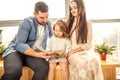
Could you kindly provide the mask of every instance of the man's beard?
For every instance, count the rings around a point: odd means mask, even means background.
[[[42,22],[38,24],[45,26],[47,23],[48,22]]]

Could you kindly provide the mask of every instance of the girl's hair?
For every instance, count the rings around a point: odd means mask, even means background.
[[[77,6],[78,12],[77,22],[75,27],[76,29],[76,40],[77,44],[80,43],[87,43],[87,35],[88,31],[87,26],[86,14],[85,7],[83,0],[71,0],[71,2],[76,2]],[[67,22],[69,30],[69,34],[70,33],[74,20],[74,16],[72,16],[71,11],[70,5],[69,7],[69,14]]]
[[[58,25],[60,28],[61,32],[63,32],[63,38],[68,38],[69,40],[69,35],[68,31],[67,27],[68,29],[66,22],[61,19],[58,19],[53,26],[53,30],[55,30],[55,26]]]

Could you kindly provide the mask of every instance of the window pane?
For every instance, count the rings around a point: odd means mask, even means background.
[[[110,45],[115,45],[117,48],[117,50],[113,52],[115,54],[111,55],[107,55],[108,58],[106,59],[109,60],[115,61],[120,63],[120,22],[116,22],[114,23],[94,23],[92,24],[93,34],[93,47],[94,49],[94,45],[99,44],[101,44],[105,42],[106,43]]]
[[[34,5],[37,1],[41,1],[39,0],[0,0],[0,11],[1,9],[0,14],[0,20],[17,20],[22,19],[29,16],[33,16],[34,6]],[[49,7],[49,17],[52,18],[65,18],[65,0],[42,0],[47,3]]]
[[[120,6],[119,3],[120,5],[120,0],[83,0],[85,1],[87,18],[90,19],[118,19],[119,18],[120,20],[120,11],[119,10]]]

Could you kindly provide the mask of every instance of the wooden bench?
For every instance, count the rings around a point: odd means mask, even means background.
[[[113,62],[109,62],[105,61],[106,62],[101,62],[102,70],[103,70],[104,80],[116,80],[116,67],[120,67],[120,64],[118,63]],[[23,71],[22,76],[20,80],[32,80],[33,71],[29,68],[27,67],[23,67]],[[63,80],[62,77],[61,69],[60,66],[57,66],[56,69],[56,74],[55,72],[56,76],[55,74],[55,80]],[[1,76],[3,73],[4,72],[3,67],[3,61],[0,61],[0,79],[1,77]]]
[[[29,68],[27,67],[23,67],[22,74],[23,75],[20,80],[32,80],[33,71]],[[3,65],[3,61],[0,61],[0,79],[1,77],[4,72]]]
[[[32,80],[32,77],[34,73],[31,69],[27,67],[23,67],[22,74],[22,78],[21,76],[20,80]],[[63,80],[62,77],[61,73],[61,69],[60,66],[57,66],[56,69],[56,74],[55,72],[56,76],[55,74],[55,80]],[[4,72],[3,65],[3,61],[0,61],[0,79],[1,77]]]

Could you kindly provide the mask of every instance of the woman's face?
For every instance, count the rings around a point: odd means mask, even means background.
[[[63,33],[60,29],[59,25],[55,25],[54,32],[55,36],[61,38],[63,35]]]
[[[72,15],[72,16],[76,17],[78,14],[78,10],[76,2],[71,2],[70,5],[70,11]]]

